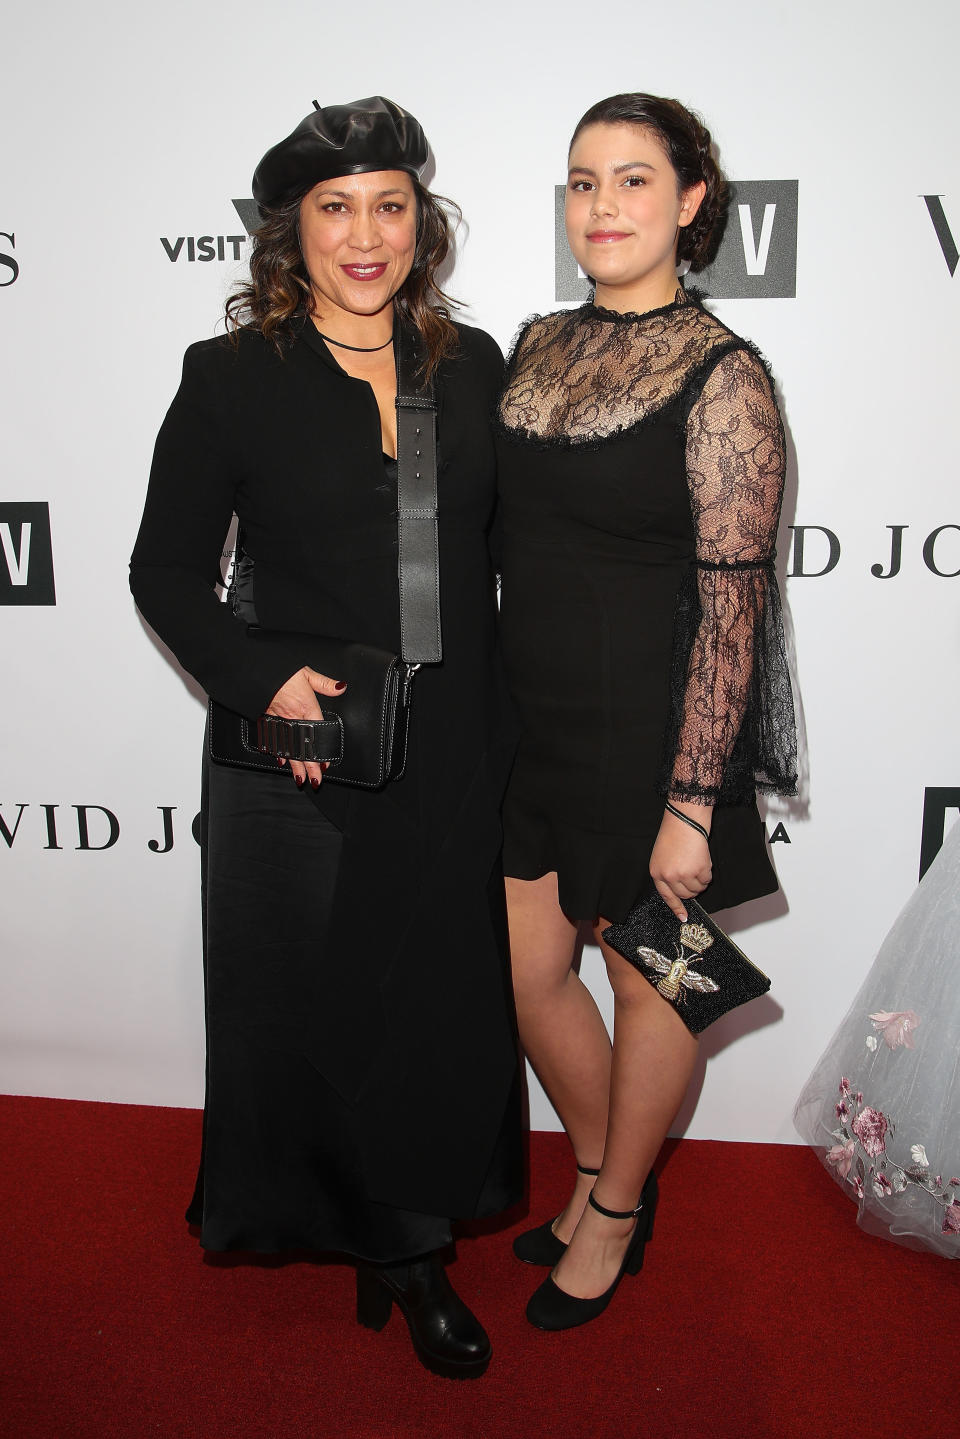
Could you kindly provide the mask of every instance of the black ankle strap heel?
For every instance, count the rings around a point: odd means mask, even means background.
[[[615,1211],[605,1207],[595,1199],[593,1190],[588,1196],[588,1202],[596,1211],[609,1218],[623,1220],[637,1218],[642,1212],[644,1208],[644,1203],[642,1195],[636,1209],[629,1211]]]
[[[642,1270],[645,1247],[651,1236],[658,1195],[656,1174],[651,1170],[645,1183],[638,1208],[632,1211],[613,1211],[602,1205],[590,1193],[589,1202],[603,1216],[618,1219],[636,1219],[636,1225],[627,1247],[621,1267],[609,1289],[595,1299],[585,1299],[570,1295],[561,1289],[552,1277],[548,1277],[531,1297],[526,1310],[528,1320],[536,1327],[547,1330],[563,1330],[590,1322],[606,1309],[624,1274],[636,1275]]]
[[[558,1263],[566,1249],[566,1244],[558,1238],[554,1232],[553,1226],[556,1220],[552,1219],[517,1236],[513,1242],[513,1251],[517,1258],[526,1263],[546,1266],[551,1268]],[[598,1177],[600,1170],[584,1166],[577,1162],[576,1167],[579,1174],[590,1177]]]

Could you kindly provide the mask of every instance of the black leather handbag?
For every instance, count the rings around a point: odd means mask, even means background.
[[[209,704],[208,748],[211,759],[220,764],[279,773],[278,759],[330,763],[323,779],[374,790],[403,775],[413,680],[422,663],[438,663],[442,657],[437,519],[436,399],[432,384],[416,384],[410,339],[398,325],[395,343],[397,348],[399,598],[401,629],[400,656],[365,644],[317,635],[270,631],[251,624],[247,632],[252,642],[302,653],[301,663],[347,684],[343,696],[322,697],[323,721],[294,721],[265,713],[253,722],[212,699]]]
[[[289,649],[291,642],[299,645],[304,664],[317,671],[347,682],[343,696],[321,697],[323,721],[292,721],[265,713],[253,722],[213,700],[209,704],[208,749],[211,758],[219,764],[278,772],[278,758],[331,764],[325,778],[373,790],[402,775],[404,768],[412,681],[416,668],[392,653],[360,644],[292,632],[273,632],[251,627],[248,635],[255,643]]]

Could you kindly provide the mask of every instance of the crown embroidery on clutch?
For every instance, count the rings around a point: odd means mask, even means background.
[[[699,956],[713,944],[713,937],[704,925],[693,923],[686,923],[681,926],[680,937],[681,946],[692,950]]]
[[[713,938],[706,926],[686,922],[681,928],[676,958],[672,961],[655,950],[642,946],[638,947],[638,953],[646,965],[662,976],[655,986],[659,993],[670,1002],[683,1002],[686,989],[705,994],[719,992],[719,986],[714,980],[691,969],[713,943]],[[684,950],[690,951],[691,958],[684,958]]]

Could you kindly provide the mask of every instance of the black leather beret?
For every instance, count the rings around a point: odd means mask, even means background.
[[[427,159],[427,142],[421,127],[414,117],[385,97],[375,96],[345,105],[316,107],[288,137],[270,149],[257,166],[253,179],[253,197],[259,205],[273,205],[324,180],[344,175],[383,170],[402,170],[418,177]]]

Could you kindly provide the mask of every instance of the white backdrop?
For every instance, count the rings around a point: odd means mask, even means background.
[[[825,570],[830,530],[840,553],[830,572],[787,579],[810,757],[802,800],[771,807],[769,827],[785,897],[745,909],[739,942],[774,977],[771,997],[717,1026],[703,1041],[705,1069],[676,1131],[713,1139],[792,1140],[791,1104],[917,878],[925,797],[930,833],[937,829],[935,788],[960,801],[956,748],[958,595],[960,567],[960,515],[951,444],[955,370],[960,183],[955,135],[956,7],[942,0],[772,7],[757,0],[691,1],[681,13],[609,0],[594,14],[568,0],[532,5],[490,0],[479,11],[422,0],[415,10],[371,0],[362,12],[289,0],[200,6],[180,0],[150,7],[103,0],[80,7],[61,1],[19,8],[4,22],[0,82],[0,541],[4,697],[0,755],[0,880],[3,896],[0,1088],[13,1092],[178,1105],[200,1104],[203,1074],[197,852],[190,826],[199,805],[200,697],[140,623],[125,586],[155,432],[176,387],[184,346],[215,331],[224,296],[248,249],[233,198],[246,198],[255,161],[311,107],[382,92],[421,118],[436,153],[435,188],[458,199],[467,218],[452,289],[504,346],[525,314],[555,307],[554,195],[572,126],[589,103],[622,89],[678,95],[705,114],[735,181],[798,181],[796,297],[718,299],[717,313],[766,352],[779,379],[794,459],[784,519],[781,572],[797,569],[790,525],[806,526],[805,570]],[[49,505],[56,604],[43,580],[43,504]],[[901,572],[886,579],[891,545],[891,526],[903,526]],[[532,1086],[533,1126],[555,1127],[552,1110]],[[586,951],[583,972],[607,1005],[596,953]],[[173,848],[163,845],[163,807],[172,812]]]

